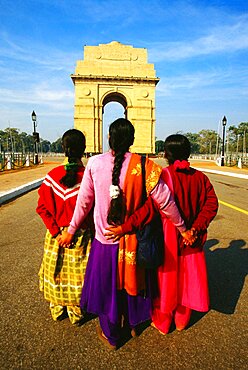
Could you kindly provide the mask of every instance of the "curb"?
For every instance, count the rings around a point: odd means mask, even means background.
[[[193,167],[196,169],[203,172],[207,172],[217,174],[233,177],[241,178],[244,179],[248,179],[248,174],[244,174],[229,172],[220,171],[218,170],[206,169],[198,167]]]
[[[28,183],[19,187],[9,190],[10,191],[0,193],[0,205],[1,205],[13,199],[26,193],[39,187],[43,181],[45,177],[36,180]],[[230,172],[226,172],[217,170],[207,169],[191,166],[198,170],[205,172],[217,174],[227,176],[240,178],[244,179],[248,179],[248,175]]]
[[[9,191],[0,193],[0,205],[9,201],[28,192],[37,188],[40,186],[44,179],[44,177],[37,180],[30,182],[26,184],[10,190]]]

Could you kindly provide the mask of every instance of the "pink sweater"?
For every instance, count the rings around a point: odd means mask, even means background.
[[[110,202],[109,188],[112,183],[112,173],[114,162],[114,157],[110,152],[108,152],[103,154],[97,155],[90,158],[86,167],[82,182],[80,188],[75,209],[68,231],[70,234],[74,234],[84,220],[91,208],[94,206],[94,220],[96,233],[95,236],[97,240],[104,244],[113,244],[112,240],[107,240],[104,235],[106,228],[108,227],[107,218]],[[156,201],[164,214],[168,215],[174,224],[178,227],[179,231],[185,231],[186,229],[183,221],[177,209],[174,201],[166,184],[161,179],[151,195]],[[131,156],[131,153],[127,152],[122,165],[119,184],[122,189]]]

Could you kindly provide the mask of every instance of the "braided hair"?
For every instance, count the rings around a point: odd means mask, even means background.
[[[134,142],[134,127],[129,120],[123,118],[119,118],[112,123],[109,128],[109,145],[113,152],[115,157],[114,161],[114,165],[112,175],[112,185],[119,188],[119,179],[122,166],[124,159],[125,153],[128,152],[129,148]],[[108,224],[117,225],[123,223],[125,212],[125,206],[123,196],[121,189],[119,189],[119,194],[113,199],[112,197],[111,201],[107,219]]]
[[[176,160],[186,160],[189,158],[191,150],[191,146],[189,141],[187,137],[183,135],[179,134],[175,134],[168,136],[165,141],[164,147],[165,151],[165,155],[169,163],[169,164],[173,164]]]
[[[86,145],[85,138],[84,134],[80,131],[76,129],[70,129],[63,134],[62,141],[62,146],[66,157],[68,157],[68,162],[65,166],[66,174],[61,178],[60,183],[69,188],[72,188],[77,182],[78,163],[81,159],[85,150]]]

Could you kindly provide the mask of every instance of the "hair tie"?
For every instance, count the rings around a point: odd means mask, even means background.
[[[109,191],[111,199],[115,199],[119,197],[118,196],[120,195],[120,190],[119,186],[115,185],[110,185]]]
[[[181,160],[183,161],[177,160],[173,163],[173,165],[176,171],[179,170],[189,170],[190,164],[187,160]]]
[[[69,171],[77,168],[78,166],[78,164],[74,162],[73,163],[69,163],[65,164],[64,168],[65,168],[66,171]]]

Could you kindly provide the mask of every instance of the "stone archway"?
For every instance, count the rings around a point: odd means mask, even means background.
[[[85,133],[87,145],[86,151],[94,153],[102,153],[103,118],[104,106],[108,103],[114,101],[119,103],[124,107],[125,115],[133,124],[135,128],[135,142],[131,149],[134,152],[151,154],[155,152],[155,87],[159,80],[155,75],[154,64],[147,64],[147,50],[143,48],[135,48],[130,45],[124,45],[118,42],[114,41],[109,44],[101,44],[97,46],[84,46],[84,60],[77,61],[75,73],[71,77],[75,86],[75,103],[74,126]]]

